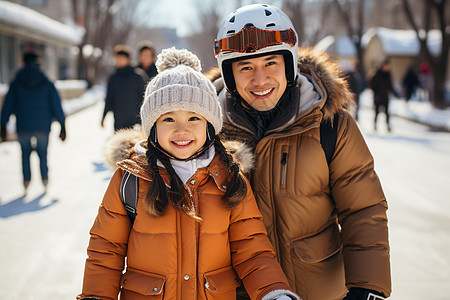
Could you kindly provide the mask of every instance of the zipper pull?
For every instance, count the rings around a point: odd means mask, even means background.
[[[287,154],[285,151],[283,154],[282,152],[281,164],[284,165],[287,163]]]

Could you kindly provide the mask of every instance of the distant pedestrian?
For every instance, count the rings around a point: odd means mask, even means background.
[[[225,148],[218,135],[222,127],[222,114],[215,87],[201,72],[200,62],[196,56],[189,51],[172,48],[161,51],[157,62],[159,73],[147,86],[144,102],[141,109],[143,139],[129,150],[130,141],[136,136],[133,130],[122,130],[108,150],[120,161],[114,166],[119,168],[112,177],[92,229],[85,269],[82,293],[76,299],[117,299],[119,291],[121,299],[236,299],[236,287],[243,282],[253,299],[278,300],[299,299],[291,290],[276,257],[265,231],[263,221],[250,187],[239,167]],[[137,210],[132,223],[121,200],[120,185],[131,176],[138,177],[138,185],[132,185],[136,190],[134,202]]]
[[[432,97],[433,80],[430,68],[427,62],[422,62],[419,67],[420,68],[418,76],[419,78],[420,83],[420,87],[419,100],[424,101],[431,101]]]
[[[137,124],[140,124],[139,111],[143,97],[145,85],[144,77],[135,68],[130,65],[130,47],[123,45],[117,45],[114,50],[116,65],[116,70],[114,74],[112,74],[108,81],[105,102],[105,106],[101,122],[101,126],[103,127],[106,114],[110,111],[112,111],[114,115],[114,129],[117,130],[125,128],[130,128]]]
[[[420,85],[420,82],[418,76],[415,71],[413,66],[411,66],[408,70],[403,79],[403,86],[405,94],[405,100],[408,102],[414,96],[417,89]]]
[[[370,86],[374,93],[375,114],[374,123],[374,129],[377,130],[377,121],[378,115],[381,109],[385,109],[384,110],[386,117],[386,122],[388,131],[391,132],[389,109],[389,101],[390,93],[392,93],[397,97],[399,96],[393,87],[391,79],[390,64],[388,60],[385,60],[372,78],[370,82]]]
[[[1,113],[1,136],[2,140],[6,140],[7,133],[6,126],[11,114],[14,114],[16,118],[16,128],[19,142],[21,147],[22,155],[23,184],[26,191],[31,179],[30,156],[33,149],[37,152],[40,162],[40,171],[43,184],[47,187],[48,181],[48,175],[47,152],[51,124],[54,118],[60,123],[61,129],[59,137],[64,141],[66,137],[65,121],[65,117],[62,109],[60,97],[54,85],[41,70],[39,64],[39,57],[37,53],[29,51],[23,54],[24,67],[19,70],[15,78],[11,83],[8,91],[5,97]]]
[[[157,69],[155,65],[155,54],[156,54],[154,46],[152,42],[150,41],[142,41],[138,44],[139,56],[139,63],[138,67],[145,71],[149,80],[153,78],[153,77],[157,75]]]

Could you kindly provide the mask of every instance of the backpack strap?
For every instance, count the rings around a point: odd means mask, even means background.
[[[320,128],[320,141],[325,154],[328,165],[329,165],[333,156],[335,149],[337,138],[337,129],[339,117],[339,114],[336,113],[333,118],[333,122],[327,120],[321,123]]]
[[[139,181],[138,177],[131,173],[126,171],[122,179],[120,186],[120,196],[122,203],[123,203],[128,215],[132,225],[137,214],[136,209],[137,211],[137,207],[139,188]]]

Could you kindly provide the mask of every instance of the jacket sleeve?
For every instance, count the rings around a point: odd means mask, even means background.
[[[88,257],[86,261],[83,286],[81,297],[96,297],[100,299],[117,299],[120,288],[120,279],[124,266],[124,261],[126,254],[128,238],[131,224],[120,198],[119,192],[123,171],[118,169],[113,176],[107,189],[90,233],[91,236],[88,248]]]
[[[330,183],[332,194],[337,206],[343,245],[343,251],[347,288],[358,287],[375,290],[389,296],[391,292],[390,263],[387,220],[387,202],[377,175],[374,169],[374,161],[360,131],[352,118],[347,113],[340,121],[335,153],[330,166]]]
[[[105,101],[105,105],[103,115],[104,118],[108,112],[111,111],[112,111],[113,105],[113,95],[114,93],[112,89],[113,89],[113,77],[111,76],[108,81],[107,86]]]
[[[247,195],[241,204],[237,207],[233,209],[229,230],[230,244],[231,249],[233,266],[244,285],[251,299],[276,299],[269,297],[271,294],[276,294],[282,291],[290,296],[294,299],[298,299],[296,295],[292,292],[285,276],[276,258],[271,244],[267,236],[263,222],[250,186],[247,180]]]
[[[63,111],[60,97],[53,83],[49,82],[50,86],[50,94],[51,108],[53,116],[55,116],[59,123],[63,126],[65,125],[65,116]]]
[[[0,122],[1,122],[1,126],[5,126],[8,123],[10,116],[13,112],[14,101],[15,89],[15,84],[11,83],[10,87],[4,99],[4,101],[2,106]]]

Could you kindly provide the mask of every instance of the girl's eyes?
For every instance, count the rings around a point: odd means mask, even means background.
[[[174,119],[170,117],[167,117],[163,119],[163,122],[175,122],[175,120]],[[196,121],[200,120],[200,118],[196,116],[193,116],[189,118],[188,121]]]

